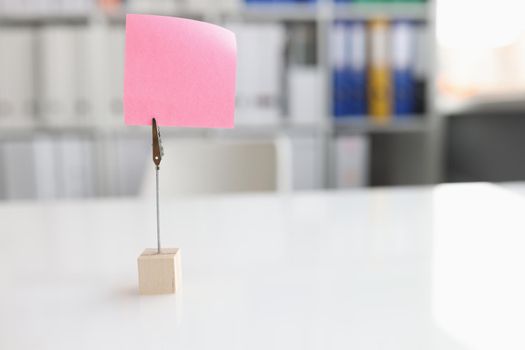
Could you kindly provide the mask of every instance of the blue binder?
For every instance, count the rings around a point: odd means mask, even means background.
[[[394,70],[393,74],[394,102],[394,114],[397,116],[402,116],[413,115],[415,112],[415,84],[414,80],[413,73],[410,69],[401,69],[399,70]]]
[[[394,114],[398,117],[404,117],[415,114],[416,110],[416,87],[414,75],[415,55],[415,24],[408,21],[397,21],[392,24],[392,64],[393,96]]]
[[[332,75],[332,90],[333,88],[332,96],[333,116],[337,118],[342,117],[346,115],[345,98],[345,79],[346,71],[344,50],[345,46],[345,22],[341,21],[337,21],[332,25],[331,38],[331,45],[332,68],[333,68]]]
[[[356,117],[365,117],[367,113],[366,83],[367,79],[366,72],[366,26],[362,21],[344,22],[338,22],[334,23],[333,50],[334,60],[333,83],[333,114],[335,118]]]
[[[336,118],[346,116],[345,99],[345,92],[344,94],[345,86],[345,69],[339,68],[334,68],[333,73],[333,114]]]
[[[346,22],[345,29],[345,69],[344,82],[345,90],[344,107],[345,115],[352,117],[365,117],[367,113],[366,83],[367,79],[366,68],[366,27],[364,22],[360,21],[353,21],[351,22]]]

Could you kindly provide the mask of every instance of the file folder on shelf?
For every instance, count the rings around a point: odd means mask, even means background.
[[[75,123],[76,110],[75,106],[77,86],[76,78],[77,74],[77,59],[75,50],[77,37],[76,33],[67,26],[58,25],[44,27],[39,34],[41,34],[42,54],[41,60],[42,64],[41,76],[42,88],[42,99],[41,104],[43,117],[46,122],[51,125],[62,125]]]
[[[34,164],[34,155],[32,141],[29,139],[24,139],[20,140],[10,140],[2,143],[2,156],[0,157],[7,166],[5,166],[5,171],[3,175],[5,183],[5,194],[7,199],[25,199],[34,198],[36,191],[36,174]]]
[[[122,88],[124,84],[124,67],[125,33],[124,28],[118,27],[109,29],[108,41],[109,45],[106,57],[108,61],[108,69],[111,85],[109,91],[109,100],[107,103],[108,113],[113,121],[120,123],[123,117],[123,90]]]
[[[423,114],[427,112],[426,100],[427,96],[426,92],[429,68],[428,63],[430,61],[429,39],[429,32],[427,27],[423,25],[417,25],[415,28],[415,41],[414,86],[415,91],[414,94],[415,104],[414,109],[416,114]]]
[[[57,195],[61,198],[82,198],[93,197],[95,193],[95,173],[93,143],[91,139],[83,137],[73,137],[65,136],[56,140],[55,146],[56,158],[58,170],[58,178],[60,182]]]
[[[44,135],[36,135],[34,138],[32,143],[34,156],[34,168],[35,174],[39,174],[35,178],[35,197],[39,199],[54,199],[58,197],[58,191],[60,184],[57,179],[59,175],[58,172],[56,138],[52,136]]]
[[[331,40],[332,70],[332,98],[333,96],[332,104],[334,117],[341,117],[348,113],[345,105],[344,86],[345,88],[344,74],[346,69],[345,64],[345,26],[344,22],[340,21],[334,23],[331,34]]]
[[[345,41],[345,59],[346,63],[345,82],[346,80],[344,95],[346,107],[346,111],[349,116],[365,116],[367,113],[366,88],[366,27],[364,23],[360,21],[346,23],[345,32],[346,36]]]
[[[288,91],[287,95],[288,103],[288,115],[292,124],[298,124],[320,125],[323,121],[323,117],[324,113],[323,108],[325,104],[323,91],[324,83],[322,70],[318,67],[313,65],[293,65],[288,68],[287,77],[287,83]]]
[[[280,120],[283,114],[282,107],[284,60],[286,34],[284,25],[278,24],[248,24],[231,22],[225,26],[236,33],[238,51],[237,68],[236,125],[276,125]]]
[[[369,173],[368,169],[369,165],[369,150],[370,146],[368,137],[361,135],[351,136],[339,137],[334,140],[336,169],[335,173],[336,177],[335,181],[338,188],[361,187],[368,185],[368,177]]]
[[[72,122],[89,122],[96,114],[93,107],[93,92],[97,90],[94,82],[96,78],[91,68],[97,66],[98,62],[92,60],[90,56],[94,54],[93,48],[90,45],[90,30],[83,27],[71,28],[75,36],[75,45],[74,50],[75,54],[74,61],[74,82],[75,88],[74,93],[75,97],[74,104],[74,115],[71,116]],[[98,82],[99,85],[105,85],[103,79]]]
[[[35,81],[34,77],[35,73],[34,66],[34,43],[35,37],[33,29],[16,27],[14,28],[3,28],[0,31],[0,126],[9,127],[13,126],[18,127],[30,126],[34,122],[35,102],[35,93],[34,89]]]
[[[415,56],[415,41],[414,24],[407,21],[399,21],[392,23],[391,30],[392,64],[393,95],[394,115],[399,116],[415,115],[415,89],[414,78]]]
[[[333,67],[332,79],[333,81],[333,114],[335,118],[350,117],[363,117],[368,113],[366,93],[367,78],[366,69],[367,65],[366,42],[366,26],[364,22],[360,21],[339,21],[334,23],[332,30],[332,45]]]
[[[368,91],[369,113],[374,121],[379,122],[386,122],[391,118],[392,109],[391,103],[392,95],[391,69],[389,64],[388,35],[389,25],[387,20],[379,19],[374,19],[369,24],[370,65],[368,75]]]

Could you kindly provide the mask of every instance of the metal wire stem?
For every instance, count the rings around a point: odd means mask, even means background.
[[[159,201],[159,168],[157,165],[156,170],[156,210],[157,230],[157,253],[160,254],[161,252],[160,230],[160,226]]]

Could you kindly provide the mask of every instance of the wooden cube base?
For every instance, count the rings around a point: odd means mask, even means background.
[[[140,294],[150,295],[155,294],[168,294],[175,293],[181,286],[181,268],[180,249],[176,248],[163,248],[159,254],[156,249],[147,248],[138,258],[139,288]]]

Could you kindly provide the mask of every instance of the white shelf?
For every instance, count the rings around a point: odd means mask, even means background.
[[[84,25],[88,23],[90,16],[86,14],[86,15],[79,14],[47,15],[38,15],[28,14],[26,15],[0,15],[0,26],[11,26],[15,25],[26,26],[36,25],[51,24],[80,25]]]
[[[211,136],[240,137],[267,137],[281,134],[290,135],[299,135],[324,133],[330,130],[330,125],[325,123],[297,124],[286,121],[270,124],[238,124],[232,129],[172,128],[163,128],[163,134],[187,137]],[[340,118],[333,118],[333,130],[336,134],[383,133],[423,132],[427,130],[427,116],[421,115],[414,115],[401,118],[394,117],[386,123],[379,123],[374,121],[368,116],[356,116]],[[0,129],[0,137],[29,134],[34,132],[49,133],[100,133],[133,134],[149,133],[150,129],[146,127],[127,126],[123,123],[98,121],[93,123],[73,124],[51,124],[39,122],[27,126],[3,125]]]
[[[338,119],[334,119],[334,134],[352,134],[375,133],[403,133],[426,132],[428,129],[428,124],[425,116],[415,115],[417,116],[404,116],[398,119],[395,117],[385,123],[381,123],[370,120],[370,117],[351,117]]]
[[[286,21],[315,21],[318,17],[319,5],[315,4],[277,4],[272,3],[268,4],[258,4],[244,5],[241,11],[241,15],[244,19],[251,20],[263,20]]]
[[[261,21],[315,21],[318,17],[318,6],[314,4],[285,4],[279,5],[271,4],[269,5],[241,5],[240,10],[230,13],[221,13],[226,17],[238,17],[246,20]],[[8,26],[17,25],[24,26],[53,24],[76,25],[85,25],[94,20],[106,20],[111,23],[121,24],[125,23],[126,10],[124,9],[116,13],[110,14],[98,12],[79,14],[57,14],[53,15],[41,14],[4,14],[0,15],[0,26]],[[161,15],[174,16],[190,18],[200,18],[199,14],[182,11],[174,13],[157,13]]]
[[[424,21],[428,20],[428,3],[357,3],[355,4],[334,4],[333,9],[334,19],[345,20],[353,20],[379,18],[383,17],[390,19],[402,19],[420,21]]]
[[[98,11],[88,13],[76,14],[60,14],[52,15],[40,14],[14,15],[0,15],[0,26],[21,26],[44,25],[56,24],[69,25],[86,25],[92,22],[106,22],[121,25],[125,25],[126,13],[125,9],[111,14]],[[159,15],[183,17],[188,18],[200,18],[196,13],[179,12],[177,13],[158,13]]]
[[[210,136],[231,137],[253,137],[257,138],[266,137],[274,137],[282,134],[289,135],[307,135],[323,133],[328,131],[328,126],[323,124],[293,124],[286,122],[282,122],[277,124],[263,124],[259,125],[251,124],[238,124],[232,129],[213,129],[191,128],[162,128],[162,134],[166,136],[189,137],[206,137]],[[149,135],[151,131],[150,127],[130,126],[124,125],[123,121],[118,124],[112,121],[106,122],[95,122],[88,124],[49,124],[40,122],[25,126],[15,126],[3,125],[0,129],[0,138],[16,138],[36,133],[49,134],[107,134],[130,135]]]
[[[428,5],[424,3],[359,3],[355,4],[334,4],[330,7],[319,4],[262,4],[242,5],[238,13],[226,13],[225,16],[238,16],[246,20],[277,21],[315,21],[321,18],[332,18],[338,20],[363,20],[380,17],[424,21],[428,20]],[[89,23],[93,19],[105,19],[113,23],[125,23],[125,11],[123,10],[115,14],[94,13],[49,15],[43,14],[25,14],[0,15],[0,25],[31,25],[60,24],[81,25]],[[198,16],[194,13],[175,13],[173,14],[163,14],[193,18]],[[326,17],[328,7],[334,15]]]

